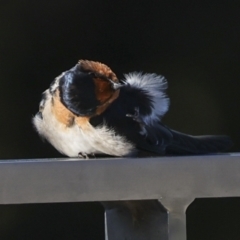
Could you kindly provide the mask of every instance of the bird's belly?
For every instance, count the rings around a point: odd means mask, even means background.
[[[91,144],[85,137],[81,129],[76,125],[69,127],[65,126],[61,123],[56,120],[53,115],[41,119],[37,116],[34,117],[33,121],[40,135],[47,139],[58,151],[70,157],[78,157],[79,153],[83,153],[87,154],[94,153],[99,153]]]
[[[101,153],[114,156],[125,156],[130,155],[135,151],[135,147],[123,137],[118,135],[113,131],[109,129],[105,126],[101,126],[100,128],[95,128],[90,125],[88,130],[84,130],[76,124],[70,127],[68,127],[61,123],[51,114],[47,114],[40,118],[37,114],[33,119],[33,123],[40,135],[47,139],[59,152],[70,157],[78,157],[79,153],[86,154],[93,154]]]
[[[73,126],[73,127],[65,129],[65,131],[53,132],[50,136],[46,136],[46,137],[51,144],[60,152],[70,157],[78,157],[80,152],[81,153],[88,154],[94,153],[98,153],[94,147],[85,139],[82,133],[80,128],[77,126]]]

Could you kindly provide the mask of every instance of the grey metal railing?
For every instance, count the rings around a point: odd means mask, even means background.
[[[97,201],[101,201],[105,207],[106,240],[186,240],[186,228],[185,211],[187,207],[195,198],[204,197],[240,197],[240,154],[222,154],[217,155],[177,157],[140,158],[83,160],[75,159],[52,159],[20,160],[0,160],[0,204],[39,203]],[[136,203],[144,210],[139,221],[135,222],[126,207],[118,201],[128,201],[132,204]]]

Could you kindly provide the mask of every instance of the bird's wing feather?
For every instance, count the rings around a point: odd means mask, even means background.
[[[232,141],[229,136],[219,135],[213,135],[193,136],[189,135],[178,132],[177,131],[171,130],[172,136],[173,136],[171,144],[166,148],[166,152],[172,154],[199,154],[216,153],[220,152],[225,151],[228,149],[232,146]]]

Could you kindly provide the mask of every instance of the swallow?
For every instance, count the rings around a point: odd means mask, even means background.
[[[152,73],[144,73],[135,72],[124,75],[124,79],[120,81],[112,70],[106,65],[99,62],[85,60],[81,60],[72,68],[64,72],[53,80],[49,88],[43,93],[38,112],[33,118],[33,124],[40,135],[48,141],[61,153],[70,157],[79,157],[88,158],[97,154],[101,154],[121,157],[128,156],[133,156],[141,152],[148,153],[154,155],[179,155],[216,153],[227,150],[233,144],[229,136],[219,135],[192,136],[171,129],[162,123],[162,119],[169,108],[169,99],[166,93],[168,82],[163,76]]]

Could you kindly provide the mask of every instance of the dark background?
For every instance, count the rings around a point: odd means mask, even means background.
[[[31,119],[38,109],[41,94],[49,85],[52,80],[63,71],[72,67],[80,59],[96,60],[108,64],[121,78],[123,73],[134,71],[153,72],[164,75],[169,80],[169,94],[171,101],[170,111],[163,120],[165,124],[177,130],[191,134],[226,134],[232,137],[235,144],[231,151],[240,151],[240,118],[239,107],[240,97],[239,93],[240,81],[240,46],[239,42],[240,32],[239,1],[231,1],[224,3],[220,1],[143,1],[75,0],[71,1],[63,0],[56,1],[2,0],[0,4],[0,153],[0,159],[61,157],[49,144],[42,142],[32,127]],[[70,215],[73,219],[78,218],[82,239],[102,239],[102,229],[103,209],[97,204],[92,203],[79,204],[70,205],[54,205],[10,206],[1,207],[2,213],[9,221],[4,224],[6,234],[19,228],[26,232],[31,227],[26,223],[23,228],[15,225],[29,216],[36,218],[31,223],[43,224],[45,218],[54,218],[60,211]],[[218,229],[217,221],[208,216],[200,218],[196,216],[196,226],[208,219]],[[44,239],[52,239],[50,231],[59,225],[47,230]],[[207,235],[200,239],[228,239],[220,234],[215,238],[207,238]],[[219,201],[210,201],[212,206],[222,208]],[[208,207],[209,201],[200,201],[198,206]],[[236,210],[240,202],[236,198],[232,203]],[[91,235],[95,228],[100,234],[98,238]],[[191,226],[192,232],[209,230],[197,230]],[[59,224],[56,219],[48,223]],[[12,239],[7,234],[3,239]],[[50,214],[36,214],[45,211]],[[189,239],[195,239],[189,232]],[[78,210],[70,212],[71,207]],[[235,238],[230,239],[240,239],[240,234]],[[67,225],[67,221],[62,224]]]

